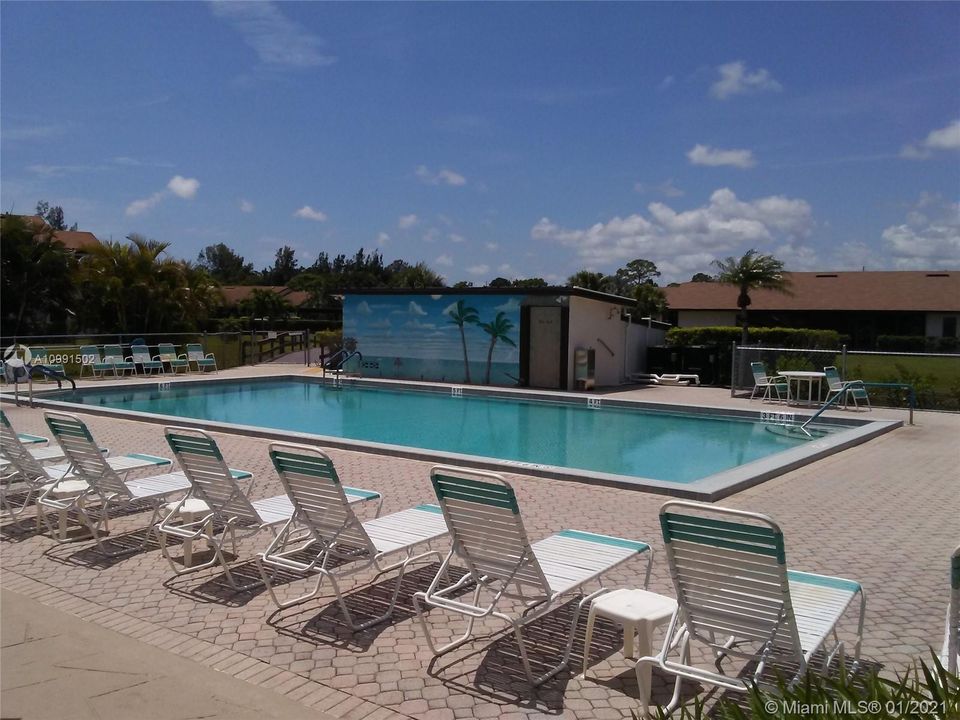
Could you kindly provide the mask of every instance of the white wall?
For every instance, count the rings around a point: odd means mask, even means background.
[[[625,323],[620,319],[621,311],[627,308],[617,304],[570,295],[569,302],[570,313],[569,318],[568,373],[566,388],[573,388],[574,366],[574,352],[576,348],[594,348],[596,365],[595,374],[596,386],[610,386],[620,384],[623,379],[623,369],[625,345]],[[602,341],[612,350],[613,355],[603,346]]]
[[[958,326],[960,326],[960,314],[954,313],[926,313],[926,320],[925,335],[928,337],[941,337],[943,333],[943,318],[952,316],[957,319]]]
[[[707,311],[679,310],[677,323],[679,327],[699,327],[736,326],[737,311],[731,311],[713,310]]]
[[[665,341],[666,329],[658,327],[649,327],[645,324],[630,324],[628,331],[627,362],[627,374],[645,372],[647,367],[647,347],[663,345]]]

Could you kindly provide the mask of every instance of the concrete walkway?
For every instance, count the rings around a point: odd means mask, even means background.
[[[3,610],[0,625],[2,637],[2,695],[0,713],[4,719],[98,720],[102,718],[173,719],[203,718],[207,720],[259,720],[269,718],[324,720],[331,717],[277,694],[95,624],[44,605],[12,591],[2,590],[0,596]]]

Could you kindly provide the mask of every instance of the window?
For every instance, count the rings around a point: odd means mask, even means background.
[[[957,316],[948,316],[943,318],[942,329],[942,337],[957,337]]]

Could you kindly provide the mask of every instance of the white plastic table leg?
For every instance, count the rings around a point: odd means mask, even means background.
[[[586,678],[589,665],[589,653],[596,616],[596,605],[591,603],[591,608],[589,612],[586,626],[583,657],[583,664],[581,677]]]
[[[652,690],[652,664],[644,663],[637,671],[638,689],[644,709],[648,708]],[[648,622],[642,621],[637,624],[637,657],[647,657],[652,655],[652,628]]]

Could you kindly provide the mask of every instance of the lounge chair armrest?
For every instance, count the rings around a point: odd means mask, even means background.
[[[185,354],[179,354],[177,357],[178,360],[189,360],[189,359],[188,355],[184,353]]]
[[[215,357],[214,353],[206,353],[205,358],[208,359],[215,359]]]
[[[158,361],[162,362],[162,357],[159,355],[155,355],[157,356],[152,356],[151,361]]]

